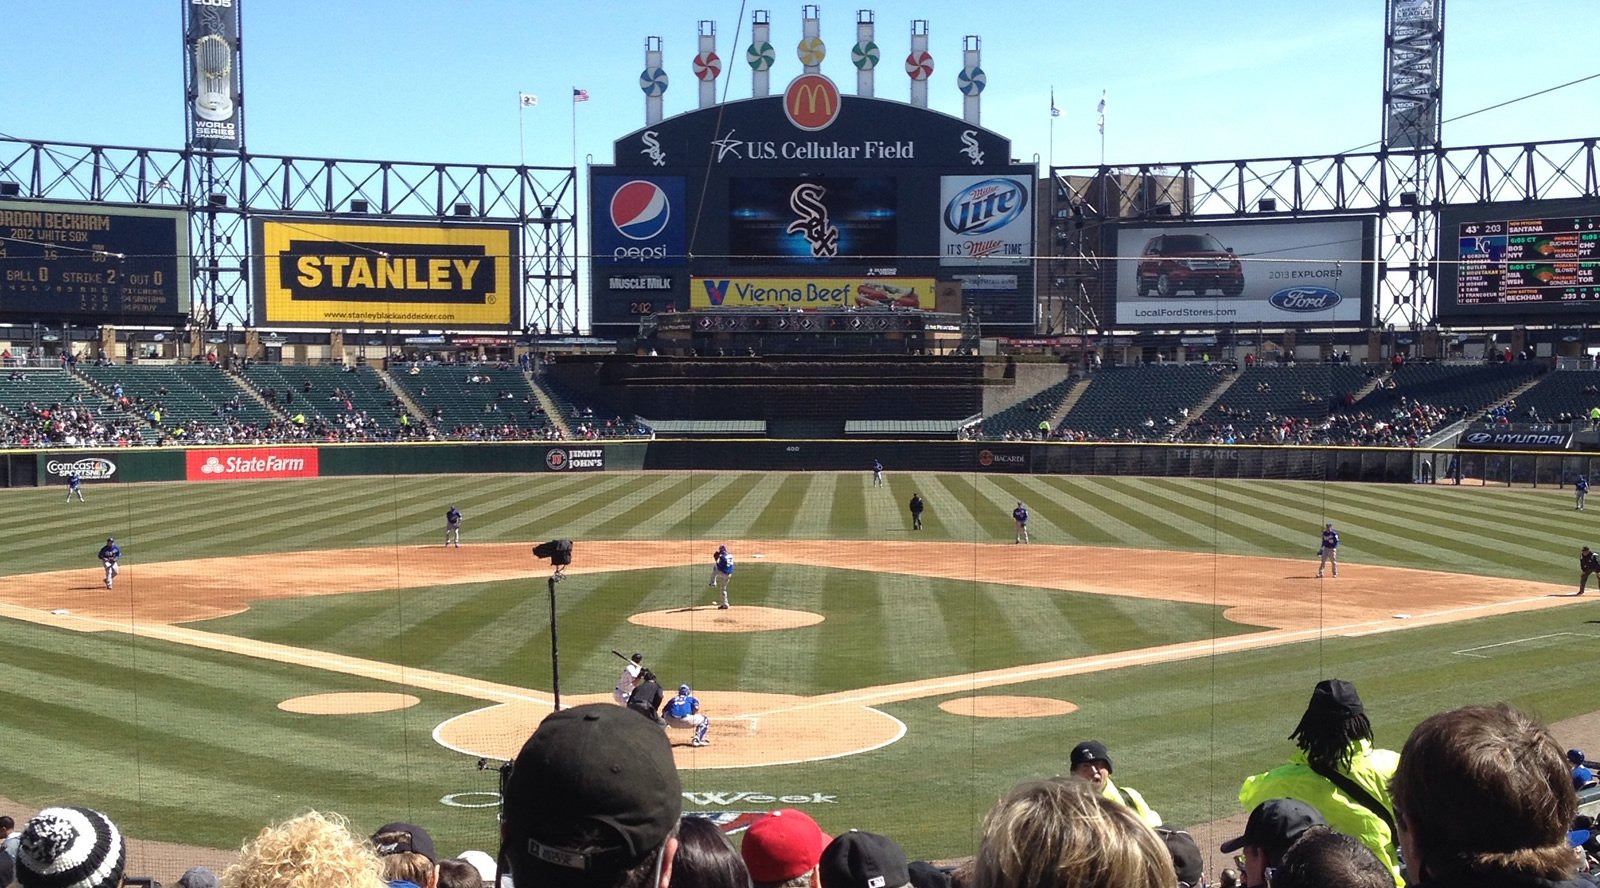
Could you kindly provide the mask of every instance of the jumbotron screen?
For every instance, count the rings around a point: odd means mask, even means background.
[[[1569,318],[1584,320],[1600,315],[1600,201],[1547,201],[1446,208],[1441,215],[1442,266],[1439,311],[1441,318],[1466,319],[1512,315],[1544,319]]]

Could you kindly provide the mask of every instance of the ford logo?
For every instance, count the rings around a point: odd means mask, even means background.
[[[1344,299],[1338,292],[1330,288],[1314,286],[1300,286],[1277,291],[1269,297],[1268,302],[1279,310],[1304,313],[1325,311],[1332,308]]]
[[[1492,440],[1493,436],[1487,433],[1481,432],[1468,434],[1467,439],[1468,443],[1479,444],[1486,443]]]
[[[1023,215],[1028,201],[1028,192],[1024,183],[1014,179],[997,177],[981,180],[962,189],[948,202],[943,214],[945,228],[954,233],[968,235],[989,233],[1001,229]]]

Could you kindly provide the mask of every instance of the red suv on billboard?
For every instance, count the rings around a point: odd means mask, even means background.
[[[1209,290],[1220,290],[1224,296],[1240,296],[1245,288],[1242,264],[1229,248],[1223,247],[1211,234],[1159,234],[1151,238],[1144,247],[1137,268],[1138,294],[1145,295],[1152,290],[1160,297],[1173,297],[1181,291],[1190,291],[1202,297]]]

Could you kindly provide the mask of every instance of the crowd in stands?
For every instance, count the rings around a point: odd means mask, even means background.
[[[984,818],[974,850],[950,864],[912,861],[892,836],[835,823],[832,838],[805,812],[785,807],[757,817],[736,846],[715,822],[683,811],[684,794],[670,744],[656,719],[608,702],[557,710],[545,718],[521,748],[503,781],[499,857],[477,849],[442,858],[425,826],[389,822],[367,837],[341,816],[311,811],[267,827],[245,844],[219,878],[203,867],[188,870],[179,888],[489,888],[506,883],[535,888],[1204,888],[1371,888],[1469,886],[1528,888],[1595,888],[1600,862],[1591,819],[1577,815],[1579,778],[1593,779],[1579,750],[1562,751],[1547,726],[1506,704],[1469,706],[1436,714],[1417,724],[1399,752],[1373,747],[1372,723],[1353,684],[1332,678],[1318,683],[1291,737],[1297,748],[1286,763],[1245,779],[1238,798],[1249,815],[1241,834],[1218,846],[1236,862],[1208,879],[1205,857],[1189,832],[1165,823],[1141,794],[1113,782],[1111,754],[1098,740],[1074,746],[1067,775],[1024,780],[1001,794]],[[87,808],[61,805],[40,811],[0,850],[0,887],[15,879],[20,888],[122,888],[125,884],[126,842],[110,816]],[[0,838],[15,825],[0,817]]]

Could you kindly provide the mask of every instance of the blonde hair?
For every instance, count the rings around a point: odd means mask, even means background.
[[[973,867],[972,888],[1176,888],[1177,880],[1172,858],[1161,840],[1132,810],[1105,798],[1086,781],[1068,776],[1018,784],[988,812]]]
[[[221,888],[387,888],[378,856],[366,838],[355,834],[341,815],[311,811],[274,826],[266,827],[242,848],[237,862],[227,868],[221,879]]]

